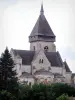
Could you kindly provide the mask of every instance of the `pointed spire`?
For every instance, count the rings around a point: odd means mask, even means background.
[[[51,42],[55,42],[55,36],[50,26],[49,25],[49,24],[45,17],[43,7],[43,3],[41,3],[41,7],[40,14],[36,23],[35,26],[34,26],[32,31],[29,37],[29,41],[30,43],[36,41],[40,41]],[[36,36],[36,38],[33,37]]]
[[[41,6],[40,15],[44,14],[43,3],[42,1]]]

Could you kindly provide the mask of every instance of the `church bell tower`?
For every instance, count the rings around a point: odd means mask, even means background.
[[[30,46],[30,50],[35,51],[39,51],[40,49],[44,50],[48,52],[55,52],[56,50],[55,43],[54,45],[55,40],[55,36],[56,37],[53,32],[46,19],[44,13],[43,4],[41,4],[41,8],[39,17],[31,33],[29,37]]]

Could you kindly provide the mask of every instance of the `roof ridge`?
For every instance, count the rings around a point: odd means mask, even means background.
[[[33,52],[35,51],[28,50],[18,49],[14,49],[12,50],[19,51],[28,51]]]

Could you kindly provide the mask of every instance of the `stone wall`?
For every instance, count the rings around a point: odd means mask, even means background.
[[[51,67],[51,72],[53,73],[57,73],[62,74],[63,72],[62,71],[62,67],[54,66]]]
[[[42,50],[36,55],[36,56],[34,60],[32,62],[32,67],[35,67],[35,70],[33,69],[35,71],[32,72],[35,72],[37,70],[43,69],[48,70],[49,68],[50,66],[51,68],[51,65],[47,58]],[[40,60],[43,60],[43,63],[40,62]]]
[[[44,50],[44,47],[47,46],[48,48],[48,52],[55,52],[56,51],[56,47],[54,43],[52,42],[44,42],[40,41],[42,42],[38,41],[40,42],[34,42],[30,43],[30,50],[34,51],[34,45],[35,47],[35,51],[39,51],[40,49]]]

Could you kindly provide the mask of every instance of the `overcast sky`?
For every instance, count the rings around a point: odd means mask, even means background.
[[[19,49],[23,49],[28,50],[30,46],[29,42],[28,37],[30,34],[32,30],[34,25],[35,25],[37,19],[38,19],[40,12],[40,8],[42,0],[0,0],[0,55],[4,50],[7,45],[10,51],[11,48]],[[53,31],[56,36],[56,43],[55,43],[57,47],[57,51],[59,51],[61,55],[62,59],[67,61],[69,66],[74,73],[75,71],[75,0],[43,0],[44,9],[44,13],[46,17],[46,18],[50,25]]]

